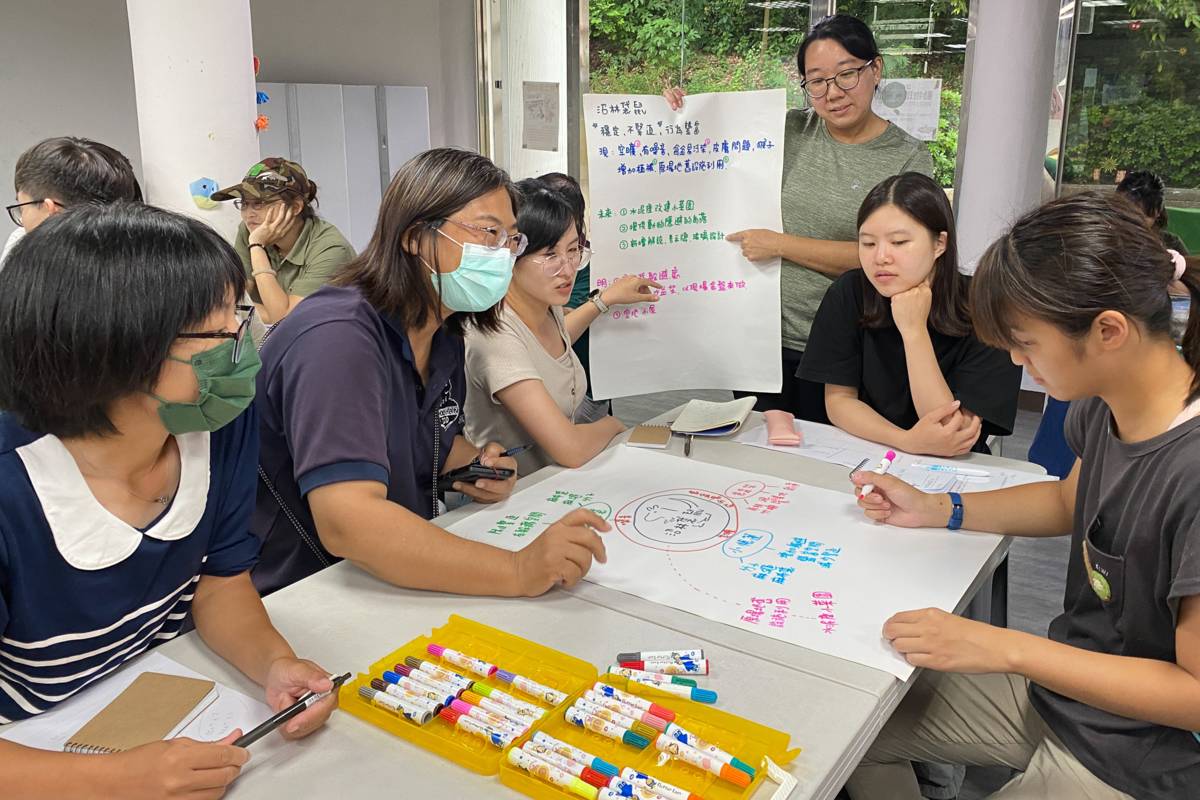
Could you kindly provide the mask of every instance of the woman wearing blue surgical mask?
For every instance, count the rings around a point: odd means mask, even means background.
[[[526,240],[517,230],[514,208],[517,195],[507,175],[484,156],[445,147],[424,152],[401,167],[386,192],[370,244],[332,284],[314,293],[276,328],[263,346],[256,404],[261,412],[262,482],[253,527],[265,544],[254,582],[265,594],[304,577],[344,557],[384,580],[407,587],[472,594],[525,596],[541,594],[556,584],[574,585],[605,552],[597,531],[609,528],[598,516],[578,509],[553,525],[527,547],[515,554],[451,535],[429,521],[439,513],[443,491],[453,488],[479,502],[497,502],[512,493],[517,462],[500,454],[522,442],[491,442],[477,449],[462,436],[466,388],[463,333],[469,329],[496,330],[498,304],[507,292],[515,259],[524,252]],[[444,476],[477,460],[482,467],[513,470],[507,479],[447,480]]]

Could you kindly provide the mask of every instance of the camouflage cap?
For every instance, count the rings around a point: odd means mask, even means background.
[[[240,183],[220,190],[210,196],[212,200],[223,201],[237,198],[268,199],[285,191],[291,191],[306,201],[311,199],[311,184],[304,169],[298,163],[278,157],[265,158],[250,168]]]

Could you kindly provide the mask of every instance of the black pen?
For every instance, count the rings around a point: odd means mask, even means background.
[[[695,435],[688,434],[686,438],[684,444],[684,453],[685,457],[690,457],[692,444]]]
[[[330,690],[318,693],[310,691],[301,697],[292,705],[280,711],[258,726],[235,741],[232,746],[241,747],[247,747],[309,708],[337,691],[339,687],[352,677],[350,672],[331,678],[333,685]]]
[[[524,444],[505,450],[496,457],[503,458],[512,457],[520,454],[532,448],[534,444]],[[474,459],[472,463],[480,463],[481,454]]]

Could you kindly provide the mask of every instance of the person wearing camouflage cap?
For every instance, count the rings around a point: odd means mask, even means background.
[[[241,213],[242,220],[235,242],[235,248],[241,257],[249,279],[249,293],[264,321],[269,325],[280,321],[302,300],[332,279],[342,266],[354,258],[354,250],[336,226],[317,217],[314,210],[317,187],[299,163],[272,156],[254,164],[240,182],[214,193],[210,198],[219,201],[232,200]]]

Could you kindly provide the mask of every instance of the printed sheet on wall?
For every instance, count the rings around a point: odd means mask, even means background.
[[[743,257],[739,245],[724,238],[730,233],[757,228],[781,230],[780,193],[786,101],[784,89],[752,92],[703,94],[687,97],[682,111],[673,112],[661,96],[584,95],[584,104],[590,191],[590,238],[595,252],[591,270],[593,288],[605,288],[622,275],[637,274],[656,279],[663,287],[658,303],[615,307],[591,325],[590,350],[593,396],[599,399],[678,389],[734,389],[776,393],[781,385],[779,259],[752,263]]]
[[[486,507],[449,528],[458,535],[511,550],[522,549],[562,515],[580,506],[594,511],[614,524],[605,536],[608,563],[594,564],[587,580],[714,620],[874,667],[905,680],[913,670],[880,635],[885,621],[895,612],[932,606],[953,611],[998,544],[998,536],[970,532],[927,529],[909,530],[878,525],[864,519],[849,490],[841,493],[665,454],[615,446],[579,470],[564,471],[519,492],[501,504]]]

